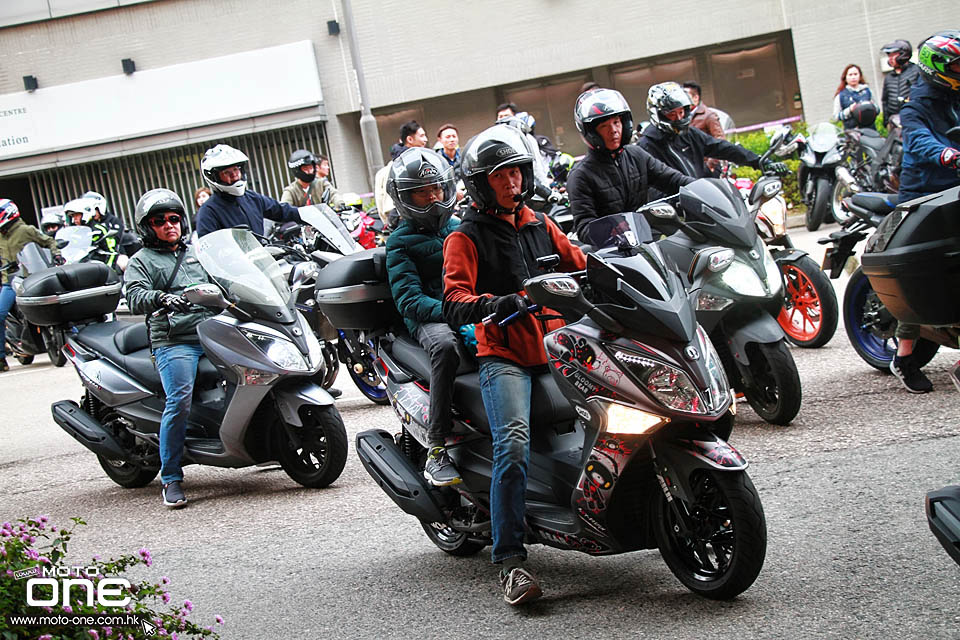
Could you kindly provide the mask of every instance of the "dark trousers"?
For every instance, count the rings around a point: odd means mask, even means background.
[[[454,380],[460,359],[457,349],[458,336],[446,323],[427,323],[419,325],[415,337],[430,356],[431,368],[429,421],[428,426],[428,437],[430,446],[443,446],[445,437],[450,433],[452,425],[451,406]]]

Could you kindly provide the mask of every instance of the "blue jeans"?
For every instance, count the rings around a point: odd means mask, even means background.
[[[15,302],[15,293],[9,284],[3,284],[0,290],[0,358],[5,358],[7,354],[5,350],[5,322],[8,314]]]
[[[184,480],[181,465],[186,430],[199,358],[203,355],[203,348],[198,344],[180,344],[171,346],[157,347],[154,351],[157,369],[160,376],[166,399],[160,427],[161,480],[164,484]]]
[[[493,439],[493,462],[490,495],[490,504],[493,544],[492,549],[492,562],[499,563],[514,556],[525,559],[527,555],[523,544],[525,531],[525,497],[530,451],[530,420],[532,377],[527,369],[503,360],[483,358],[480,363],[479,372],[482,396]]]

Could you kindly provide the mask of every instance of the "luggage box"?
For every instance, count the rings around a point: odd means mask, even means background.
[[[399,315],[394,305],[386,274],[385,249],[381,247],[348,255],[337,259],[321,269],[316,279],[316,299],[318,307],[336,329],[346,329],[375,330],[388,328],[399,320]]]
[[[120,300],[122,285],[116,273],[105,264],[97,262],[71,264],[45,270],[28,276],[23,282],[16,299],[19,308],[26,319],[37,326],[51,326],[100,321],[104,315],[115,311]]]
[[[950,189],[934,196],[915,201],[920,204],[909,206],[905,215],[900,208],[886,217],[872,238],[862,257],[862,268],[880,299],[893,316],[902,322],[939,326],[960,324],[960,187]]]

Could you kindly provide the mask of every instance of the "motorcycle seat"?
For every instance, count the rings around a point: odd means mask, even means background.
[[[76,340],[82,345],[106,356],[113,355],[115,361],[117,356],[123,355],[120,344],[126,344],[126,339],[117,342],[118,334],[123,333],[127,330],[134,329],[138,326],[145,331],[146,327],[142,322],[134,324],[120,321],[109,321],[85,326],[76,336]]]
[[[114,343],[121,354],[126,355],[139,350],[148,348],[149,346],[146,323],[132,323],[117,332],[114,337]]]
[[[531,407],[530,424],[532,429],[565,423],[571,423],[577,418],[577,414],[560,389],[550,373],[533,376],[531,394]],[[454,404],[460,415],[466,418],[473,427],[486,433],[490,433],[489,423],[483,402],[478,372],[462,375],[458,375],[454,383]]]
[[[857,128],[857,130],[864,138],[877,139],[883,140],[884,138],[874,128],[867,127],[863,128]]]
[[[851,202],[855,205],[876,214],[885,215],[893,210],[898,205],[898,195],[894,194],[870,192],[861,192],[854,194],[851,198]]]
[[[881,149],[886,143],[886,139],[881,137],[874,137],[864,135],[866,136],[861,137],[860,141],[863,146],[868,147],[872,149],[877,150]],[[878,136],[876,132],[873,133]]]
[[[429,355],[416,340],[405,336],[400,336],[393,342],[391,353],[398,363],[406,367],[426,380],[430,381],[431,368]],[[458,350],[460,354],[460,364],[457,371],[457,376],[476,371],[477,367],[475,360],[462,346],[458,340]]]

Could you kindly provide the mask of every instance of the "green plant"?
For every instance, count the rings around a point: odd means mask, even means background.
[[[130,620],[133,615],[156,627],[156,635],[174,640],[181,638],[220,638],[212,626],[202,627],[187,619],[194,607],[189,599],[181,605],[170,605],[169,578],[161,577],[159,583],[118,580],[127,569],[139,565],[151,567],[153,562],[149,549],[142,548],[134,555],[125,555],[104,561],[96,557],[89,563],[68,562],[66,558],[68,543],[74,534],[71,530],[50,525],[46,516],[3,523],[0,527],[0,612],[7,614],[0,618],[0,639],[11,640],[28,637],[44,640],[104,640],[113,638],[131,640],[156,636],[141,626],[117,626],[62,623],[65,619],[99,615]],[[27,584],[30,576],[40,576],[42,568],[58,569],[69,578],[87,579],[94,584],[92,606],[86,597],[85,589],[75,588],[69,604],[63,604],[66,597],[57,599],[54,605],[37,607],[27,605]],[[108,586],[102,581],[113,578],[111,599],[130,597],[129,603],[125,607],[103,606],[101,595],[107,593]],[[53,600],[54,587],[48,584],[36,584],[31,592],[41,601]],[[159,602],[169,606],[167,612],[154,608]],[[86,525],[81,518],[70,518],[75,525]],[[16,626],[17,618],[32,624]],[[217,625],[223,623],[221,616],[216,616]]]

